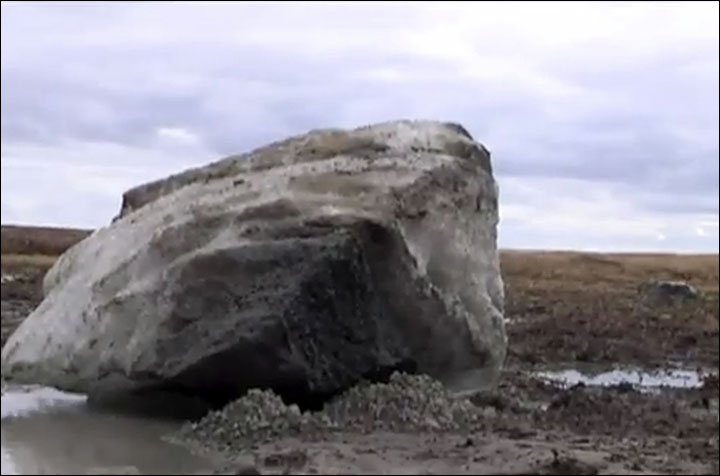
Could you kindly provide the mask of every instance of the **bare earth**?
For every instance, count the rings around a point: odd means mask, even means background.
[[[246,466],[267,474],[297,473],[410,474],[674,474],[718,474],[718,256],[565,253],[534,251],[503,251],[501,258],[506,290],[506,309],[510,347],[503,378],[495,392],[471,397],[474,403],[485,410],[482,423],[464,433],[354,433],[310,434],[295,438],[256,444],[243,454],[218,455],[218,472],[240,475]],[[42,276],[60,252],[86,235],[87,231],[2,227],[2,343],[40,300]],[[651,370],[675,367],[703,369],[704,383],[700,388],[668,389],[642,392],[628,385],[561,387],[538,378],[535,372],[548,369],[581,369],[589,366],[597,370],[634,367]],[[650,279],[683,279],[703,291],[700,299],[660,307],[643,305],[637,291],[638,285]]]

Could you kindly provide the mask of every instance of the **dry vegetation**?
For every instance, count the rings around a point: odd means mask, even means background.
[[[2,267],[2,271],[9,274],[20,273],[26,275],[30,272],[34,274],[45,271],[50,268],[59,255],[76,243],[89,235],[90,231],[74,229],[2,225],[0,229],[0,244]]]
[[[56,260],[57,256],[42,255],[2,254],[2,269],[8,272],[13,272],[13,270],[21,271],[30,268],[42,268],[46,269],[52,266]]]
[[[565,252],[503,252],[501,259],[506,288],[506,313],[509,319],[510,361],[534,364],[581,361],[586,362],[616,362],[663,365],[669,360],[692,361],[718,367],[718,255],[600,254]],[[638,292],[638,285],[653,279],[684,280],[703,291],[700,299],[659,307],[644,306]]]
[[[3,225],[0,230],[0,257],[2,285],[0,289],[1,302],[0,343],[4,345],[9,336],[42,299],[42,283],[44,275],[60,254],[83,238],[90,232],[83,230],[38,227],[7,226]]]
[[[628,286],[633,287],[643,281],[654,279],[684,280],[690,282],[704,290],[717,292],[719,275],[718,258],[716,254],[695,255],[673,254],[611,254],[568,252],[525,251],[502,251],[501,256],[503,275],[514,283],[526,287],[538,287],[550,290],[557,288],[587,289],[588,287],[598,290]]]
[[[6,255],[35,255],[56,256],[88,235],[91,231],[74,229],[2,225],[0,232],[0,248],[4,260]]]

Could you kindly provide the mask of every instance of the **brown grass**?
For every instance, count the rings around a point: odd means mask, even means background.
[[[714,366],[718,364],[718,255],[604,254],[570,252],[506,251],[501,253],[501,263],[506,292],[506,315],[509,319],[510,361],[532,363],[571,362],[633,362],[652,365],[674,360],[700,362]],[[638,291],[639,284],[655,279],[684,280],[700,289],[702,294],[699,299],[673,303],[665,306],[647,306]]]
[[[501,251],[501,265],[504,277],[512,282],[539,287],[543,286],[572,288],[632,286],[651,279],[662,279],[685,280],[704,290],[718,290],[719,269],[718,255],[636,254],[611,254],[568,252],[520,251]]]
[[[21,271],[31,268],[38,268],[49,269],[57,259],[57,256],[37,255],[27,255],[13,254],[7,255],[3,254],[1,257],[2,263],[2,270],[6,272]]]
[[[2,255],[32,255],[57,256],[82,239],[89,235],[90,231],[86,230],[59,228],[2,225],[0,229],[0,249]]]

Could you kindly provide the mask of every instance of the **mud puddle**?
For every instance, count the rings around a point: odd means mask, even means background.
[[[3,387],[2,403],[1,462],[2,475],[23,474],[183,474],[206,473],[213,467],[208,461],[194,455],[182,447],[163,441],[164,436],[177,430],[182,422],[170,420],[158,420],[144,417],[113,414],[89,408],[84,396],[68,394],[44,387],[11,387]]]

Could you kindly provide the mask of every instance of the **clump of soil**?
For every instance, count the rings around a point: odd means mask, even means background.
[[[395,373],[388,384],[380,383],[360,385],[352,388],[328,404],[324,410],[331,420],[339,426],[367,432],[381,430],[402,432],[431,431],[449,431],[467,428],[479,423],[482,415],[478,408],[467,399],[453,398],[441,383],[427,376]]]
[[[331,422],[319,415],[301,412],[297,405],[286,405],[281,398],[270,390],[251,389],[245,396],[230,403],[221,409],[211,412],[197,422],[185,424],[180,432],[180,439],[219,451],[238,450],[253,442],[260,442],[287,436],[311,433],[332,428]]]

